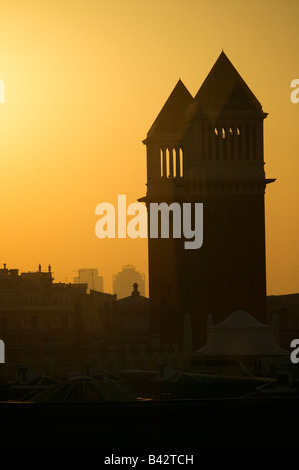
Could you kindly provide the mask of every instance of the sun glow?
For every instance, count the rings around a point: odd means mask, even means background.
[[[10,268],[33,271],[39,263],[55,267],[55,282],[68,277],[69,282],[79,267],[97,267],[104,278],[105,291],[112,291],[112,276],[122,265],[134,264],[139,272],[147,272],[147,239],[98,239],[94,232],[94,208],[99,201],[111,201],[116,207],[118,194],[126,194],[132,202],[145,195],[146,187],[146,152],[142,141],[180,76],[193,97],[223,49],[269,115],[265,122],[265,156],[267,177],[278,179],[266,193],[267,275],[268,293],[288,293],[298,291],[299,267],[299,221],[295,216],[299,202],[297,179],[299,170],[298,145],[299,106],[290,100],[290,82],[298,76],[297,55],[299,2],[295,0],[277,1],[271,10],[269,1],[245,0],[237,5],[237,1],[177,0],[150,1],[92,0],[85,1],[55,0],[51,2],[12,0],[0,2],[0,102],[6,104],[0,108],[1,234],[0,263],[7,262]]]
[[[2,80],[0,80],[0,103],[5,103],[5,88],[4,81]]]

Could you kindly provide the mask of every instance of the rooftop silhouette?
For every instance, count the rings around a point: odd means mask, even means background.
[[[262,113],[262,106],[238,72],[223,51],[220,55],[203,83],[187,111],[190,117],[198,112],[202,112],[213,111],[219,114],[230,111]]]
[[[183,124],[182,122],[184,118],[186,110],[192,101],[193,97],[180,79],[179,80],[175,87],[164,105],[150,129],[148,133],[157,132],[179,132],[183,130]]]

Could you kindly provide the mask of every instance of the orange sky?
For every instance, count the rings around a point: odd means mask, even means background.
[[[270,116],[265,120],[265,156],[267,177],[277,178],[277,182],[268,186],[266,198],[267,280],[269,294],[299,292],[299,221],[297,216],[299,201],[298,175],[299,171],[299,104],[292,104],[290,82],[299,76],[298,56],[299,44],[299,2],[295,0],[213,0],[41,0],[0,0],[0,79],[5,80],[6,102],[0,105],[1,236],[0,261],[20,270],[35,270],[40,262],[45,269],[50,262],[57,281],[71,281],[77,268],[97,268],[104,277],[104,291],[111,291],[113,273],[118,272],[123,264],[134,263],[139,271],[147,273],[147,240],[99,240],[95,235],[95,206],[101,202],[116,203],[118,194],[127,194],[128,204],[145,194],[146,170],[145,148],[141,142],[180,76],[193,96],[223,49]]]

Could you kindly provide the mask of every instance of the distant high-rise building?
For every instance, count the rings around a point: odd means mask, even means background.
[[[88,290],[95,290],[101,292],[103,292],[103,277],[98,275],[98,269],[92,268],[94,269],[78,269],[78,276],[73,278],[73,282],[77,284],[87,284],[88,286]]]
[[[136,270],[134,265],[127,265],[122,267],[122,271],[118,273],[113,275],[113,293],[117,294],[117,298],[119,299],[130,296],[132,291],[132,286],[135,282],[138,284],[140,293],[143,297],[145,294],[145,278],[144,274],[140,273]]]

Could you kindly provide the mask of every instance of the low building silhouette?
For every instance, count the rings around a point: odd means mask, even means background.
[[[19,269],[8,269],[5,264],[0,271],[0,322],[1,338],[4,342],[6,347],[6,372],[11,367],[16,369],[22,365],[31,367],[38,366],[44,373],[48,373],[54,364],[64,365],[65,369],[69,370],[74,363],[83,364],[90,360],[90,356],[94,350],[94,345],[117,340],[119,333],[114,326],[114,335],[110,332],[111,326],[117,323],[112,317],[117,308],[112,308],[116,301],[116,296],[92,290],[87,294],[87,284],[55,283],[50,265],[47,270],[43,272],[40,264],[37,271],[19,273]],[[109,318],[106,317],[109,310]]]
[[[132,294],[129,296],[118,300],[118,307],[120,311],[121,319],[121,326],[122,336],[124,343],[135,344],[143,343],[148,344],[150,340],[149,329],[149,299],[141,295],[138,289],[138,284],[134,282]]]
[[[293,339],[299,338],[299,292],[294,294],[280,295],[274,295],[268,296],[267,300],[268,322],[273,325],[276,339],[281,346],[286,349],[290,349],[290,344]]]

